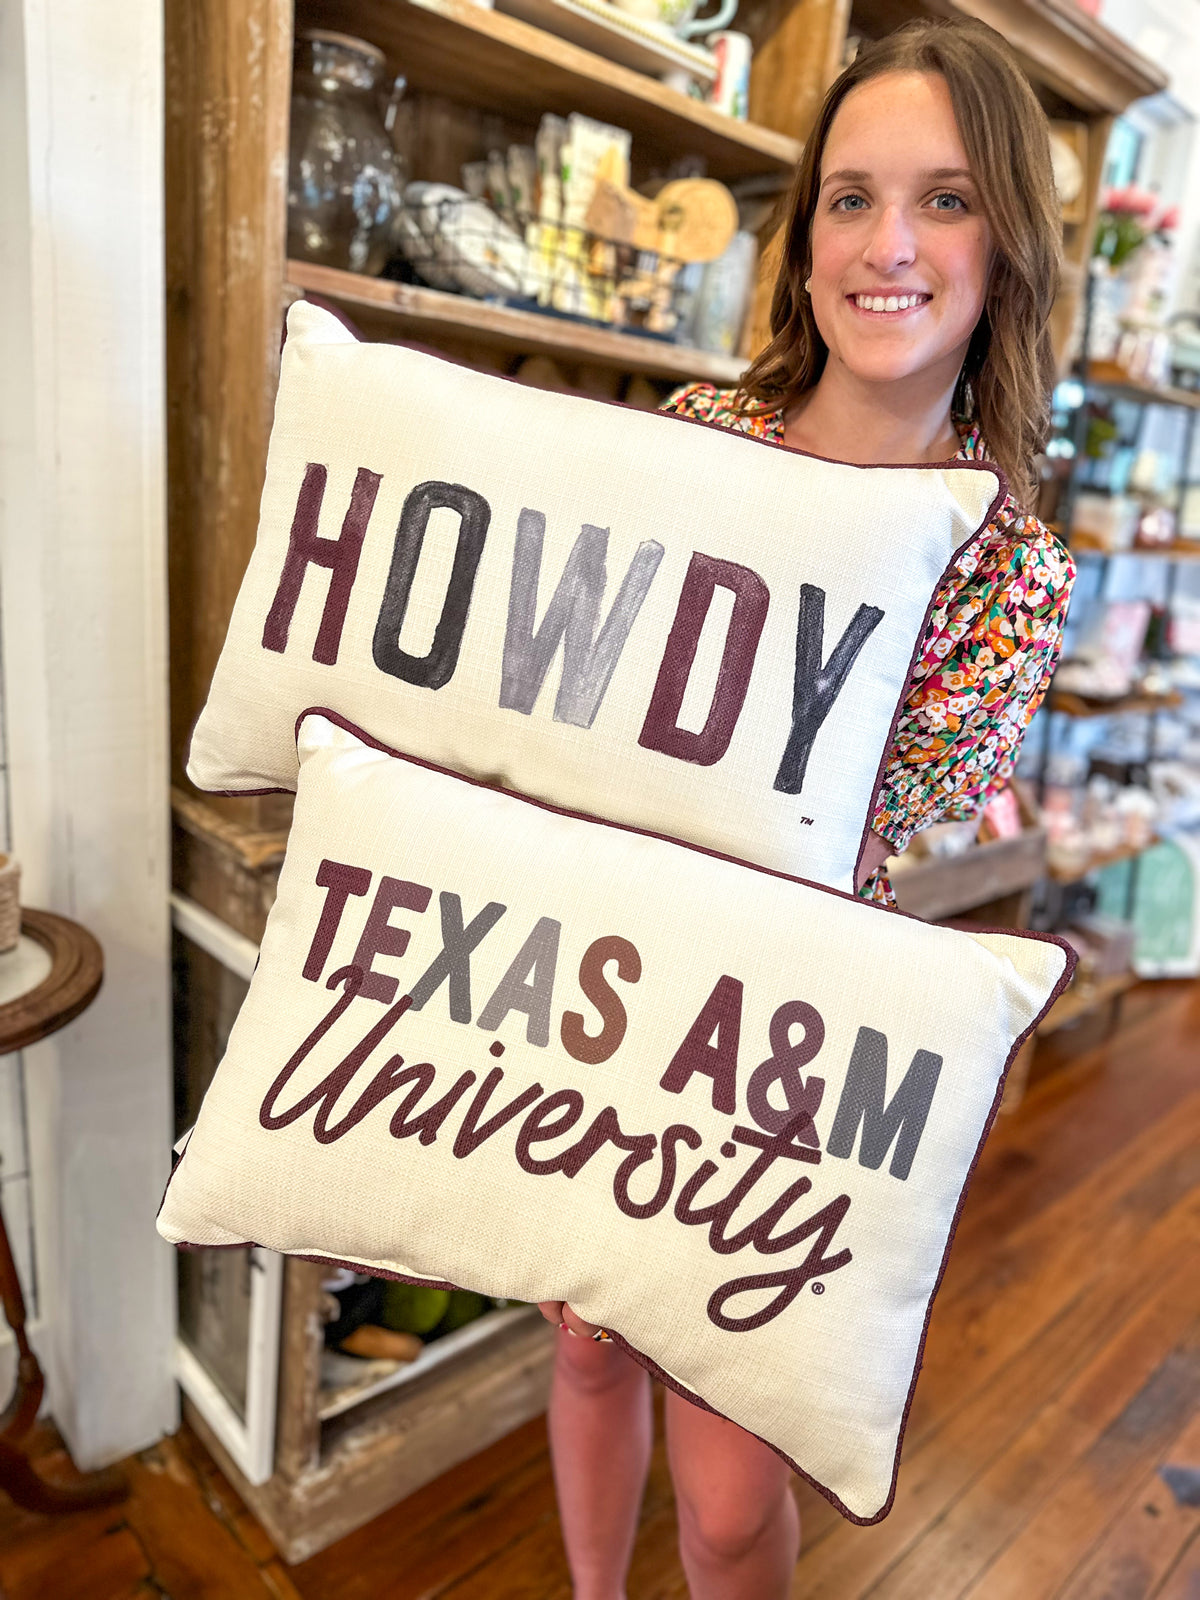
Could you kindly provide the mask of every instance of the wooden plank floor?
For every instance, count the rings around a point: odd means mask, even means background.
[[[1020,1111],[997,1127],[979,1168],[935,1313],[909,1431],[896,1508],[878,1528],[857,1529],[841,1521],[816,1494],[797,1484],[806,1538],[792,1593],[799,1600],[1200,1600],[1200,1504],[1181,1503],[1159,1470],[1200,1465],[1200,984],[1158,984],[1131,992],[1117,1030],[1106,1039],[1099,1018],[1042,1045],[1032,1090]],[[570,1600],[541,1420],[505,1439],[322,1554],[289,1570],[195,1439],[184,1432],[128,1462],[134,1493],[124,1506],[58,1520],[0,1507],[0,1594],[7,1600],[267,1600]],[[629,1588],[630,1600],[687,1600],[675,1548],[673,1498],[661,1446],[655,1453]],[[38,1437],[49,1468],[63,1463],[52,1427]]]

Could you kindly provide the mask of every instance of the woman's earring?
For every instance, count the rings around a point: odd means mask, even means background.
[[[811,296],[812,282],[811,276],[805,280],[804,287],[805,292]]]

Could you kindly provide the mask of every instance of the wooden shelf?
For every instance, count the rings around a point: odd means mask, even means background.
[[[328,1421],[365,1402],[415,1379],[421,1379],[432,1369],[505,1330],[515,1323],[538,1314],[535,1307],[519,1306],[489,1311],[464,1326],[427,1345],[417,1359],[408,1363],[389,1361],[368,1361],[360,1363],[360,1379],[319,1391],[317,1416],[321,1422]]]
[[[514,16],[553,35],[644,74],[661,79],[671,72],[684,71],[707,86],[716,80],[718,69],[714,53],[693,42],[682,38],[660,23],[647,21],[620,10],[606,0],[495,0],[496,9],[505,15]]]
[[[1038,1037],[1042,1037],[1052,1033],[1105,1004],[1113,1002],[1138,982],[1134,972],[1127,972],[1082,988],[1070,987],[1054,1005],[1037,1030]]]
[[[1047,871],[1050,878],[1061,884],[1077,882],[1091,873],[1111,865],[1140,856],[1159,842],[1158,837],[1152,837],[1146,844],[1138,846],[1124,846],[1114,851],[1094,854],[1082,867],[1071,869],[1062,869],[1049,864]]]
[[[1179,560],[1200,559],[1200,541],[1190,540],[1176,540],[1170,544],[1154,546],[1132,546],[1118,550],[1108,550],[1099,545],[1080,540],[1076,537],[1069,540],[1069,548],[1073,554],[1084,554],[1107,557],[1123,556],[1146,557],[1175,561]],[[1061,532],[1052,525],[1051,531],[1061,538]]]
[[[724,181],[792,168],[799,157],[801,142],[769,129],[737,120],[650,77],[602,57],[518,19],[463,0],[303,0],[299,21],[348,32],[376,43],[415,88],[536,125],[542,114],[580,111],[631,131],[637,159],[670,161],[685,152],[703,156],[710,176]]]
[[[679,381],[694,379],[732,386],[745,368],[742,360],[558,317],[529,312],[469,297],[291,260],[286,264],[289,283],[302,293],[320,295],[345,308],[369,333],[395,337],[410,335],[434,341],[438,333],[466,335],[509,349],[571,358]]]
[[[1089,16],[1072,0],[853,0],[850,24],[876,35],[912,18],[926,16],[964,17],[983,21],[1003,34],[1034,82],[1044,85],[1072,107],[1088,114],[1119,114],[1131,100],[1154,94],[1168,86],[1168,78],[1155,63],[1133,49],[1098,20]]]
[[[1183,696],[1177,692],[1159,696],[1133,694],[1109,700],[1094,700],[1069,691],[1053,691],[1051,699],[1051,711],[1075,718],[1086,718],[1137,713],[1150,714],[1179,707],[1183,702]]]
[[[1015,838],[978,843],[957,856],[929,857],[893,871],[892,882],[899,906],[904,911],[929,921],[957,916],[976,907],[1028,889],[1040,879],[1045,869],[1045,832],[1039,827],[1027,827]]]
[[[1145,402],[1196,410],[1200,410],[1200,392],[1152,384],[1132,377],[1114,362],[1093,362],[1089,364],[1087,381],[1090,385],[1115,391],[1131,399]]]

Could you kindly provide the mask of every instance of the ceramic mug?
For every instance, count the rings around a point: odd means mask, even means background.
[[[732,31],[720,31],[710,35],[705,42],[717,59],[717,75],[709,94],[709,103],[729,116],[742,120],[749,119],[750,70],[752,54],[751,40],[746,34]]]
[[[738,0],[719,0],[716,12],[709,16],[697,18],[695,13],[704,0],[657,0],[657,17],[682,38],[690,38],[728,28],[732,22],[737,10]]]

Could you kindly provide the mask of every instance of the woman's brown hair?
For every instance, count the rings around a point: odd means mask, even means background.
[[[1045,443],[1055,370],[1048,322],[1059,278],[1061,219],[1052,173],[1047,119],[1005,40],[989,26],[971,21],[915,21],[865,47],[829,89],[799,162],[781,216],[783,254],[769,313],[772,339],[748,367],[738,388],[738,403],[744,410],[779,409],[808,392],[818,381],[827,356],[804,284],[811,271],[811,225],[818,201],[822,157],[831,125],[847,94],[870,79],[892,71],[938,73],[946,82],[961,137],[992,234],[995,252],[983,312],[973,334],[952,403],[955,413],[977,420],[990,457],[1005,471],[1015,501],[1030,510],[1036,502],[1035,457]]]

